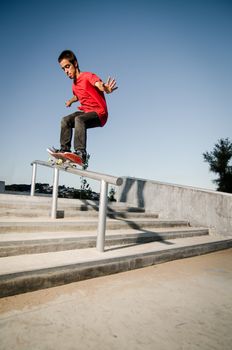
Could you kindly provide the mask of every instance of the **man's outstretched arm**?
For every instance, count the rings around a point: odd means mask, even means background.
[[[74,95],[70,100],[66,101],[65,105],[66,103],[66,107],[70,107],[72,104],[73,103],[78,101],[78,98]]]
[[[111,93],[118,88],[116,85],[116,80],[111,78],[112,77],[109,77],[106,83],[105,83],[101,81],[97,81],[95,84],[95,85],[99,90],[108,94]]]

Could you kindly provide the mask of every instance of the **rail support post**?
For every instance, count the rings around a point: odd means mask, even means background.
[[[53,188],[52,202],[51,217],[52,219],[56,219],[57,217],[57,204],[58,190],[59,176],[59,172],[58,168],[55,167],[54,170]]]
[[[108,184],[106,181],[102,180],[101,181],[101,188],[100,195],[99,212],[98,228],[97,239],[97,243],[96,247],[98,251],[103,252],[104,252],[105,238],[106,221],[107,207],[107,200],[108,188]]]
[[[35,195],[35,186],[36,180],[37,164],[35,163],[33,163],[32,170],[32,176],[31,187],[31,191],[30,195],[33,196]]]

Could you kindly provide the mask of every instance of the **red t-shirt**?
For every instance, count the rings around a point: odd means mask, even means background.
[[[102,80],[98,76],[92,73],[88,72],[82,72],[74,82],[72,86],[73,94],[77,97],[80,102],[80,106],[78,107],[81,111],[88,112],[95,112],[98,114],[102,127],[106,122],[108,117],[108,113],[107,106],[105,98],[104,93],[100,91],[97,87],[94,86],[96,82]]]

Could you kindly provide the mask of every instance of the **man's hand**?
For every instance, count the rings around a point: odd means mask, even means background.
[[[73,96],[71,99],[65,102],[66,107],[71,107],[72,103],[77,102],[75,101],[79,101],[78,100],[76,96]]]
[[[111,93],[118,88],[116,85],[116,80],[111,78],[110,76],[105,84],[101,81],[97,81],[95,84],[95,85],[99,90],[108,94]]]
[[[66,107],[71,107],[72,103],[73,102],[69,100],[65,102]]]
[[[116,80],[113,78],[109,77],[106,83],[107,84],[103,83],[104,92],[108,93],[107,94],[111,93],[118,88],[116,85]]]

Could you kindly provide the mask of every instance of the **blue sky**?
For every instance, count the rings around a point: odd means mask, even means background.
[[[64,102],[72,96],[71,81],[64,75],[57,62],[57,56],[65,49],[71,49],[76,53],[82,71],[91,71],[97,74],[104,80],[110,75],[117,79],[119,89],[107,97],[110,119],[104,128],[91,129],[88,133],[88,151],[91,155],[90,170],[116,175],[136,177],[212,189],[216,188],[211,181],[215,176],[209,172],[208,164],[203,161],[202,153],[211,150],[219,138],[231,138],[232,124],[231,112],[232,78],[232,0],[189,0],[87,1],[71,0],[67,2],[56,0],[24,1],[2,3],[0,17],[1,48],[0,111],[0,146],[6,156],[1,163],[0,180],[10,183],[31,183],[31,161],[35,159],[48,160],[47,146],[59,146],[60,118],[76,110],[77,104],[67,109]],[[52,182],[52,172],[47,169],[39,169],[38,182]],[[76,176],[63,174],[60,182],[69,186],[77,186]]]

